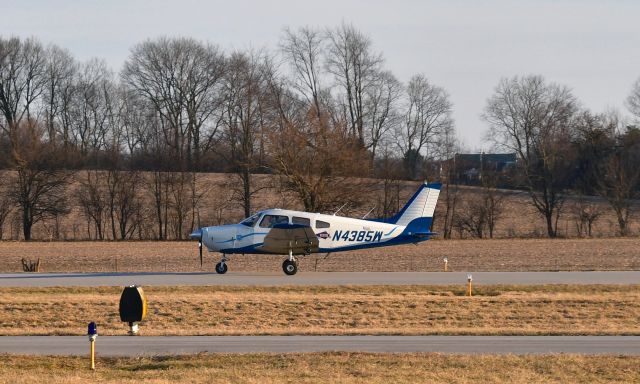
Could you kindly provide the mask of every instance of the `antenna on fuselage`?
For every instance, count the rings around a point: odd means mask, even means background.
[[[333,216],[334,216],[348,204],[348,202],[344,203],[339,209],[338,207],[338,210],[334,212]]]
[[[374,207],[369,210],[362,218],[363,219],[364,219],[370,214],[371,214],[376,207],[375,205]]]

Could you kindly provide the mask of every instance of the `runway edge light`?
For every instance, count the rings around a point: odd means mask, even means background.
[[[95,341],[98,335],[97,328],[97,326],[95,322],[90,322],[88,325],[88,329],[87,334],[89,338],[90,344],[90,354],[91,364],[90,366],[92,370],[95,370]]]

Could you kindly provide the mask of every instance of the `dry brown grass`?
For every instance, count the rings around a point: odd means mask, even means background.
[[[611,238],[606,239],[574,239],[460,240],[433,240],[415,245],[407,245],[332,254],[324,260],[324,255],[313,255],[301,258],[300,271],[416,271],[438,271],[443,269],[443,256],[448,258],[450,271],[537,271],[560,270],[640,270],[640,238]],[[23,257],[34,259],[41,258],[41,272],[103,272],[116,270],[116,261],[118,271],[200,271],[196,242],[0,242],[0,272],[18,272],[22,270],[21,261]],[[281,264],[284,257],[275,255],[233,255],[229,264],[230,271],[271,271],[281,273]],[[205,254],[204,270],[213,271],[214,264],[219,261],[219,254]]]
[[[414,354],[319,353],[299,354],[228,354],[126,358],[98,358],[96,372],[87,369],[88,361],[82,357],[41,357],[0,355],[0,383],[79,383],[96,382],[119,383],[240,383],[337,383],[470,383],[625,383],[640,382],[639,357],[563,355],[525,356]]]
[[[464,296],[464,286],[439,287],[420,286],[326,287],[149,287],[144,289],[149,301],[149,316],[142,326],[142,335],[199,335],[380,334],[420,335],[443,334],[491,335],[640,335],[640,286],[554,286],[484,286],[477,289],[471,298]],[[0,335],[82,335],[88,322],[96,321],[104,335],[125,334],[127,328],[119,320],[117,309],[121,288],[0,288]]]

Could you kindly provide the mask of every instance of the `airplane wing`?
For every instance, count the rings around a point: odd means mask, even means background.
[[[277,224],[269,231],[265,237],[263,245],[258,248],[271,253],[288,254],[290,250],[295,254],[307,254],[313,252],[318,252],[319,242],[317,237],[313,230],[308,226],[296,224]]]

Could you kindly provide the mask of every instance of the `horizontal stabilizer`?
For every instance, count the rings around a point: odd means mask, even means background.
[[[420,238],[429,237],[437,235],[437,233],[428,231],[430,232],[413,232],[409,235]]]

